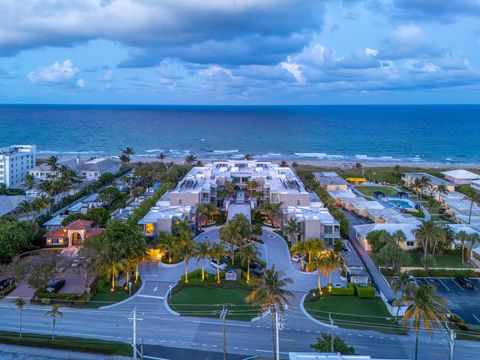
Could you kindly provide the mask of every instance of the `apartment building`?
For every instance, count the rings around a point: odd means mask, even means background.
[[[36,145],[12,145],[10,146],[0,148],[0,183],[4,183],[7,187],[16,188],[25,180],[26,173],[35,166],[35,161]]]

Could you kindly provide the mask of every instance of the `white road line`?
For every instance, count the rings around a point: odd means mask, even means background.
[[[163,300],[165,298],[161,296],[148,295],[144,295],[140,294],[141,295],[137,295],[137,297],[150,298],[159,299]]]
[[[155,292],[157,291],[158,287],[159,286],[154,286],[156,287],[152,290]]]
[[[438,279],[441,284],[448,290],[446,291],[450,291],[450,288],[440,279]]]
[[[480,323],[480,319],[474,314],[471,315],[476,319],[476,321]]]
[[[452,280],[455,285],[457,285],[457,287],[461,289],[463,291],[465,291],[465,289],[461,286],[454,280]]]

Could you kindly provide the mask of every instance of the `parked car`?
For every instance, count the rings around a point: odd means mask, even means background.
[[[6,289],[15,284],[15,280],[12,276],[11,278],[8,278],[0,280],[0,291],[2,291]]]
[[[226,269],[227,265],[226,263],[222,262],[221,262],[218,264],[216,259],[210,259],[210,263],[214,268],[219,269],[222,271]]]
[[[457,283],[461,285],[463,288],[468,289],[473,289],[473,284],[471,280],[467,278],[463,277],[457,277],[456,279]]]
[[[297,263],[301,261],[306,257],[298,254],[294,254],[291,259],[292,259],[293,262],[297,262]]]
[[[51,281],[47,284],[47,286],[46,291],[50,293],[57,293],[65,284],[65,280],[63,279],[55,279]]]

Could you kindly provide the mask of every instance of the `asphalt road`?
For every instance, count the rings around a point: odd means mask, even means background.
[[[211,352],[222,352],[223,340],[222,328],[220,320],[177,316],[170,313],[164,305],[166,295],[170,285],[174,284],[184,271],[184,264],[167,268],[154,264],[148,264],[142,268],[144,285],[137,295],[123,303],[99,310],[87,309],[63,308],[64,316],[58,320],[57,333],[63,335],[130,342],[132,338],[132,325],[128,318],[135,307],[139,316],[137,338],[144,343],[151,356],[175,359],[182,358],[179,352],[183,349],[195,349],[205,351],[191,356],[196,360],[211,359]],[[296,281],[289,289],[295,293],[283,322],[285,327],[280,333],[280,349],[282,358],[287,358],[287,353],[293,351],[311,351],[310,346],[322,332],[330,332],[329,328],[306,317],[300,307],[300,301],[306,290],[316,286],[316,274],[303,274],[290,261],[288,250],[283,239],[271,232],[266,232],[262,237],[266,245],[265,254],[269,264],[275,264],[278,269],[285,272]],[[361,354],[369,354],[376,358],[397,359],[406,359],[413,356],[414,339],[412,335],[393,335],[376,332],[344,329],[337,329],[336,333],[343,338]],[[272,340],[272,329],[269,316],[254,322],[226,321],[228,353],[249,356],[271,356]],[[51,319],[44,316],[49,307],[28,305],[23,312],[24,332],[51,333]],[[438,334],[432,339],[422,333],[420,344],[420,359],[447,359],[447,347],[445,334]],[[14,331],[18,330],[18,313],[8,300],[3,300],[0,304],[0,329]],[[455,354],[455,359],[477,359],[480,348],[475,342],[459,341]],[[194,261],[190,261],[190,270],[200,266]]]

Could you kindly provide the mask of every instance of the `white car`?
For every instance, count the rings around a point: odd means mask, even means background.
[[[216,259],[210,259],[210,264],[216,269],[220,269],[222,271],[226,269],[227,265],[226,263],[222,262],[219,263],[221,264],[218,264]]]
[[[303,260],[304,258],[304,256],[298,254],[294,254],[291,259],[292,259],[293,262],[297,262],[297,263]]]

